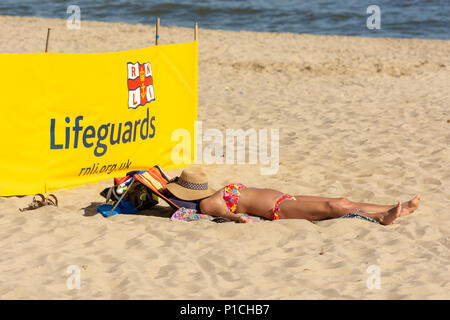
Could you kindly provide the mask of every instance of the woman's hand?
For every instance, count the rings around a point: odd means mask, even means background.
[[[249,220],[245,217],[241,216],[239,216],[239,218],[238,222],[241,223],[247,223],[248,221]]]
[[[222,198],[217,198],[211,197],[206,199],[205,199],[200,202],[200,208],[201,212],[207,213],[209,215],[216,217],[228,219],[235,222],[242,223],[246,223],[250,221],[246,218],[230,212],[229,211]]]

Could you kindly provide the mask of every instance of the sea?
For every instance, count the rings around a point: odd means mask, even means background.
[[[19,16],[30,16],[71,19],[78,16],[81,20],[91,20],[153,25],[157,16],[161,19],[161,25],[191,27],[197,21],[200,28],[216,29],[298,33],[393,38],[418,38],[450,40],[449,18],[450,14],[450,0],[358,0],[312,0],[308,1],[280,0],[273,1],[265,0],[232,0],[228,1],[208,0],[180,0],[164,1],[142,0],[81,0],[75,1],[51,0],[0,0],[0,15]]]

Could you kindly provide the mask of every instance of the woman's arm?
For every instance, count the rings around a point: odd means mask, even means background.
[[[237,222],[241,223],[245,223],[247,221],[244,218],[235,214],[231,213],[227,210],[226,212],[222,212],[220,217],[224,218]]]
[[[206,199],[205,199],[200,202],[200,209],[202,213],[217,217],[225,218],[236,222],[245,223],[246,221],[245,219],[237,215],[230,212],[229,211],[225,204],[221,203],[220,199],[215,198],[211,197]]]

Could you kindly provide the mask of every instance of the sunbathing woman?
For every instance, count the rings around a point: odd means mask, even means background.
[[[392,224],[398,217],[409,215],[418,208],[421,199],[419,195],[407,202],[390,205],[381,205],[353,202],[345,198],[331,198],[285,194],[279,191],[271,189],[264,189],[247,187],[240,183],[228,185],[217,191],[210,188],[205,173],[197,166],[191,166],[184,169],[181,175],[165,186],[177,198],[187,201],[194,201],[198,203],[201,212],[213,216],[225,218],[233,221],[245,223],[247,219],[235,213],[245,213],[271,220],[286,219],[305,219],[311,221],[339,218],[355,212],[372,219],[384,225]]]

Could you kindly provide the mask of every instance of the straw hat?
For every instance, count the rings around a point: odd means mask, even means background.
[[[187,167],[183,170],[180,176],[175,178],[166,184],[166,188],[174,195],[178,198],[182,200],[187,200],[189,201],[202,199],[208,197],[217,191],[209,187],[208,182],[207,175],[205,174],[200,166],[194,166],[196,165]]]

